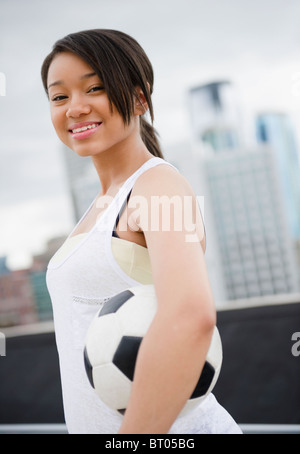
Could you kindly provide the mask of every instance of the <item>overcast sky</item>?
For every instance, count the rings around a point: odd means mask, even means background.
[[[221,79],[230,79],[235,83],[239,94],[247,131],[251,136],[251,116],[262,110],[286,111],[291,115],[298,137],[300,116],[300,0],[90,0],[86,2],[75,0],[0,0],[0,72],[6,75],[6,96],[0,99],[0,255],[8,255],[11,267],[27,266],[30,255],[42,251],[47,239],[56,235],[68,233],[72,226],[71,212],[59,145],[51,125],[47,100],[40,81],[40,65],[55,41],[69,33],[90,28],[114,28],[129,33],[139,41],[152,61],[155,73],[155,90],[153,98],[156,118],[155,125],[160,134],[163,146],[189,140],[190,132],[187,109],[187,91],[194,85]]]

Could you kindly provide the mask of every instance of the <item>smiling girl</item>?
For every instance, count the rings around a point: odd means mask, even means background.
[[[42,65],[42,80],[49,99],[52,123],[60,140],[79,156],[91,158],[99,176],[101,191],[71,233],[65,243],[48,264],[47,282],[53,305],[57,344],[59,353],[66,423],[70,433],[121,433],[125,434],[194,433],[241,433],[237,425],[211,394],[192,412],[178,419],[180,411],[193,392],[204,365],[216,320],[216,313],[205,262],[205,237],[203,224],[191,185],[172,165],[164,160],[153,126],[145,118],[147,111],[153,123],[153,108],[151,98],[153,87],[153,72],[151,64],[142,48],[133,38],[121,32],[110,30],[90,30],[69,35],[58,41]],[[154,284],[158,302],[157,314],[140,347],[130,401],[124,418],[103,405],[90,386],[85,373],[83,358],[85,335],[94,316],[106,299],[130,287],[150,283]],[[168,228],[151,229],[145,222],[146,218],[151,221],[151,201],[154,196],[163,197],[190,197],[194,202],[193,219],[197,219],[195,232],[199,241],[187,242],[184,222],[181,229],[175,228],[175,221],[171,219]],[[130,198],[139,197],[146,201],[147,215],[130,205]]]

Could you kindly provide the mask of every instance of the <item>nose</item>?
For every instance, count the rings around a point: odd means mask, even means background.
[[[66,113],[67,118],[77,118],[83,115],[87,115],[91,112],[91,108],[87,101],[80,96],[73,96],[69,104],[68,109]]]

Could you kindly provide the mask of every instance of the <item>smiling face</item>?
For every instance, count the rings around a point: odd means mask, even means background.
[[[124,123],[123,119],[115,107],[111,105],[102,82],[92,68],[81,58],[71,52],[61,52],[55,57],[50,66],[47,81],[52,122],[58,136],[63,143],[81,156],[95,156],[102,152],[123,146],[134,137],[139,137],[139,127],[138,116],[142,113],[137,110],[128,125]]]

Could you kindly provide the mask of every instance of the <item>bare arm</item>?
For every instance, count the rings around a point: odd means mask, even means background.
[[[148,226],[142,224],[146,219],[142,215],[136,224],[144,231],[152,266],[154,283],[158,301],[158,310],[155,318],[141,345],[137,361],[131,398],[119,433],[130,434],[146,433],[151,434],[167,433],[187,400],[193,392],[202,370],[210,343],[215,323],[215,310],[203,252],[200,242],[187,243],[183,221],[181,230],[177,232],[172,221],[167,232],[162,228],[155,232],[149,229],[150,212],[148,212]],[[155,177],[155,194],[171,197],[175,195],[194,195],[184,179],[164,166],[144,174],[136,189],[141,191],[148,200],[149,206],[154,192],[153,187]]]

